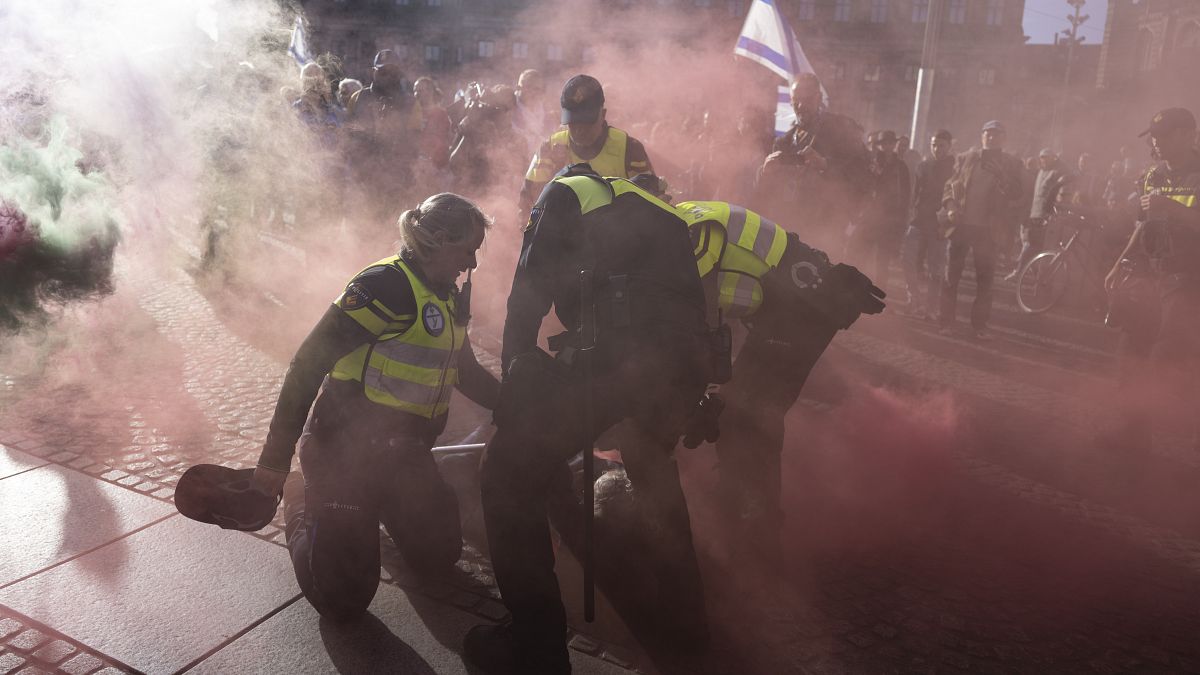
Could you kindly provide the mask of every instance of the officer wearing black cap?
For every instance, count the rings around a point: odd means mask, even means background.
[[[1125,250],[1106,278],[1105,285],[1110,293],[1117,293],[1126,273],[1121,263],[1129,258],[1147,260],[1150,274],[1157,281],[1160,299],[1158,326],[1125,326],[1126,338],[1122,348],[1126,375],[1149,373],[1155,380],[1175,376],[1168,384],[1184,386],[1180,400],[1194,400],[1192,391],[1200,363],[1200,153],[1197,149],[1197,125],[1194,115],[1185,108],[1170,108],[1157,113],[1139,137],[1149,136],[1152,155],[1161,162],[1147,172],[1141,183],[1138,222]],[[1146,448],[1150,441],[1149,412],[1135,402],[1128,419],[1133,436],[1129,440]],[[1141,361],[1139,357],[1149,357],[1157,367],[1150,370],[1130,366]],[[1143,391],[1138,382],[1126,379],[1126,385],[1135,392]],[[1139,402],[1147,397],[1135,395]]]
[[[527,211],[537,198],[543,188],[560,170],[569,165],[587,162],[598,175],[627,178],[654,171],[642,143],[622,130],[608,125],[603,88],[598,80],[588,75],[576,75],[568,80],[561,93],[560,104],[562,109],[561,122],[567,127],[552,134],[535,153],[526,174],[520,200],[522,211]]]

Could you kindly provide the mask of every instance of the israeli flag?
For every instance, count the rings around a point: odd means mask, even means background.
[[[309,51],[306,32],[302,21],[300,17],[296,17],[292,32],[288,51],[301,67],[313,61]]]
[[[790,86],[779,86],[777,89],[777,105],[775,115],[775,127],[774,132],[776,137],[785,135],[791,127],[796,121],[795,113],[791,105],[790,90]]]
[[[762,65],[789,82],[793,81],[796,75],[815,72],[794,34],[773,0],[753,0],[733,53]],[[776,135],[783,135],[796,120],[790,102],[789,87],[779,87],[776,114]],[[822,84],[822,95],[824,102],[828,106],[828,95]]]

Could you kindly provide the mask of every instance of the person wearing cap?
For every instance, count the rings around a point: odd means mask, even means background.
[[[1174,395],[1165,400],[1179,401],[1188,409],[1181,412],[1195,418],[1195,382],[1200,373],[1200,196],[1200,152],[1197,148],[1197,127],[1194,115],[1185,108],[1169,108],[1158,113],[1139,137],[1149,136],[1152,156],[1160,162],[1146,173],[1140,184],[1136,227],[1128,243],[1104,281],[1109,294],[1117,294],[1125,273],[1122,263],[1129,258],[1147,261],[1150,276],[1158,285],[1159,302],[1157,326],[1122,326],[1125,333],[1121,348],[1122,380],[1127,393],[1126,431],[1129,447],[1144,450],[1151,446],[1150,407],[1165,399],[1152,394],[1164,387]],[[1200,433],[1192,441],[1200,450]],[[1152,368],[1140,367],[1148,361]]]
[[[1034,183],[1031,209],[1020,230],[1021,248],[1014,269],[1005,277],[1005,281],[1014,281],[1027,263],[1038,253],[1043,250],[1048,220],[1055,212],[1064,188],[1072,178],[1066,166],[1051,148],[1043,148],[1038,155],[1039,170]]]
[[[949,131],[942,129],[933,134],[930,140],[930,157],[917,164],[914,175],[910,217],[902,254],[907,293],[907,310],[915,318],[933,318],[937,316],[938,294],[945,269],[945,245],[939,235],[937,214],[941,208],[945,185],[953,175],[955,158],[952,152],[953,138]]]
[[[371,84],[351,96],[350,108],[353,112],[348,127],[353,142],[352,161],[356,167],[360,183],[369,187],[367,194],[375,197],[373,212],[377,215],[377,222],[395,222],[394,203],[384,198],[398,182],[404,181],[417,155],[419,142],[419,133],[423,126],[421,107],[414,104],[398,59],[392,50],[386,49],[376,53]]]
[[[875,284],[886,286],[890,263],[899,251],[910,206],[911,178],[907,167],[896,153],[897,137],[893,130],[885,130],[872,133],[868,142],[871,150],[869,169],[873,179],[861,215],[856,219],[847,248],[864,267],[870,261],[874,263],[873,271]]]
[[[869,153],[863,142],[864,129],[851,118],[827,110],[821,83],[814,74],[799,74],[791,85],[790,94],[796,121],[786,134],[777,138],[759,170],[754,200],[770,213],[787,215],[790,223],[812,241],[826,249],[842,248],[846,228],[858,214],[874,183],[869,166]]]
[[[538,197],[545,185],[561,170],[569,165],[587,163],[602,176],[629,178],[641,173],[653,173],[653,167],[642,143],[625,132],[607,123],[604,93],[600,82],[591,76],[581,74],[570,78],[563,87],[560,98],[562,124],[566,127],[557,131],[544,141],[533,156],[527,171],[520,199],[521,211],[526,212]]]
[[[400,253],[367,266],[351,280],[299,348],[288,369],[253,479],[261,491],[272,496],[283,493],[286,539],[300,589],[322,616],[334,620],[351,620],[365,612],[379,583],[379,525],[381,521],[411,568],[424,575],[448,572],[460,556],[462,542],[456,495],[440,476],[429,448],[445,427],[452,390],[456,389],[483,407],[493,410],[499,397],[499,382],[475,360],[468,335],[469,291],[455,286],[459,275],[476,267],[476,253],[491,222],[471,201],[454,194],[441,192],[402,214],[399,222],[403,243]],[[301,473],[289,474],[298,439]]]
[[[1007,220],[1022,198],[1021,176],[1022,166],[1018,158],[1002,151],[1007,135],[1005,127],[994,119],[983,126],[981,134],[981,148],[973,148],[957,156],[953,175],[946,184],[943,195],[943,208],[938,214],[943,233],[947,240],[947,272],[942,284],[939,315],[940,333],[953,334],[956,321],[958,286],[965,268],[967,253],[973,254],[976,284],[976,296],[972,305],[971,318],[972,333],[978,340],[992,339],[987,327],[992,307],[997,247]]]
[[[570,672],[565,613],[554,569],[554,550],[547,521],[547,497],[567,473],[567,461],[580,452],[590,452],[599,434],[624,420],[653,452],[669,458],[709,382],[712,358],[704,295],[686,225],[672,207],[623,178],[602,177],[587,164],[578,164],[552,180],[531,210],[507,305],[501,354],[504,376],[501,402],[495,414],[496,434],[486,448],[481,469],[482,506],[496,582],[512,618],[510,625],[478,625],[465,636],[464,653],[468,661],[488,672],[553,674]],[[662,550],[652,563],[658,604],[680,617],[639,638],[662,640],[693,651],[708,638],[703,592],[691,539],[686,503],[673,462],[657,477],[671,492],[649,509],[677,524],[672,536],[657,539]],[[552,308],[567,331],[549,340],[554,357],[538,348],[539,328]],[[646,465],[633,453],[625,459],[632,474]],[[585,283],[580,270],[592,271],[591,283]]]

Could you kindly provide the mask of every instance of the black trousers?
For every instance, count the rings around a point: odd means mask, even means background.
[[[566,672],[570,666],[565,641],[565,613],[554,568],[554,556],[547,517],[547,495],[561,484],[565,462],[580,451],[589,450],[601,432],[626,419],[644,446],[668,458],[705,387],[693,367],[681,353],[632,351],[597,365],[591,387],[595,423],[589,431],[584,420],[584,398],[588,388],[577,378],[520,383],[516,365],[505,383],[503,409],[517,411],[513,416],[499,416],[497,432],[488,446],[482,466],[482,500],[494,573],[505,604],[512,615],[514,636],[524,672]],[[688,588],[688,592],[670,592],[674,597],[693,597],[703,609],[698,569],[695,565],[686,505],[673,462],[642,467],[636,459],[628,465],[631,472],[646,476],[656,472],[655,482],[668,486],[656,498],[674,536],[667,545],[684,550],[669,553],[691,561],[672,583]]]
[[[720,421],[721,436],[716,445],[721,493],[740,522],[741,531],[749,537],[765,537],[764,545],[774,546],[784,517],[781,506],[781,458],[785,435],[785,416],[798,399],[809,374],[838,331],[814,311],[801,307],[793,307],[786,311],[760,317],[750,327],[747,337],[734,362],[732,381],[720,388],[727,404]]]
[[[978,330],[986,328],[991,313],[993,301],[993,289],[996,261],[996,248],[994,238],[990,228],[982,226],[958,226],[951,236],[948,246],[946,275],[942,283],[939,321],[942,326],[950,326],[956,322],[958,287],[965,268],[968,252],[973,255],[976,284],[976,293],[971,312],[971,325]]]
[[[409,566],[419,573],[447,572],[460,557],[462,544],[457,496],[440,476],[430,450],[437,433],[417,432],[406,434],[386,433],[370,418],[324,430],[315,412],[299,442],[299,457],[304,476],[303,515],[289,518],[287,538],[295,573],[304,596],[324,616],[338,620],[351,619],[365,612],[377,589],[380,577],[380,544],[379,525],[381,521]]]

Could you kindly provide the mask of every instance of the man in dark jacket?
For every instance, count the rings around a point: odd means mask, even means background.
[[[826,110],[820,82],[815,75],[802,74],[791,85],[791,100],[797,121],[786,134],[778,138],[759,171],[755,202],[762,204],[764,214],[794,225],[814,245],[827,250],[840,249],[844,242],[845,230],[869,194],[874,181],[869,169],[869,157],[863,141],[863,128],[852,119]]]
[[[945,269],[946,243],[939,230],[937,215],[942,206],[942,199],[946,182],[950,179],[954,172],[953,139],[949,130],[938,130],[930,140],[930,158],[922,161],[916,167],[913,185],[912,212],[904,246],[903,260],[908,296],[908,309],[914,316],[921,318],[937,316],[937,295]],[[924,294],[920,287],[924,280]]]
[[[911,181],[908,168],[896,153],[897,137],[893,130],[874,132],[869,139],[871,150],[869,169],[873,180],[866,204],[853,232],[849,247],[860,265],[866,265],[873,258],[873,279],[880,287],[885,287],[891,261],[898,252],[908,216],[911,193]]]
[[[1039,170],[1034,183],[1032,205],[1028,217],[1022,225],[1020,233],[1022,246],[1014,269],[1005,277],[1005,281],[1013,281],[1024,267],[1044,246],[1047,224],[1055,209],[1063,188],[1070,179],[1069,171],[1051,148],[1043,148],[1039,154]]]
[[[964,271],[967,253],[973,253],[976,283],[976,297],[972,306],[971,321],[974,337],[982,340],[991,339],[986,329],[991,310],[997,246],[997,242],[1005,224],[1022,195],[1020,178],[1022,167],[1019,159],[1002,151],[1007,137],[1005,126],[994,120],[986,123],[982,130],[982,149],[973,149],[956,156],[954,174],[946,184],[943,197],[943,211],[939,216],[949,238],[947,273],[942,286],[939,320],[942,333],[952,333],[956,318],[958,284]]]

